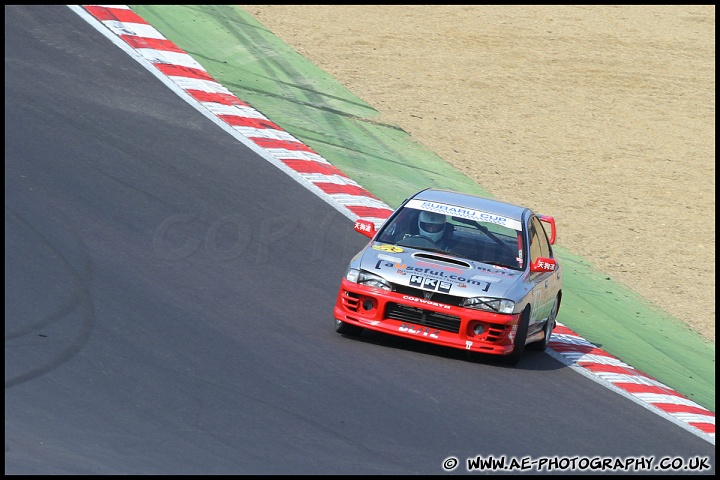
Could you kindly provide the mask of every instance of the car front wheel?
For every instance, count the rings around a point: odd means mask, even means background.
[[[361,327],[343,322],[341,320],[335,319],[335,328],[337,333],[353,336],[359,336],[364,329]]]
[[[530,307],[528,306],[523,312],[520,319],[514,342],[514,347],[512,353],[504,357],[505,363],[514,367],[518,362],[524,351],[526,342],[529,323]]]

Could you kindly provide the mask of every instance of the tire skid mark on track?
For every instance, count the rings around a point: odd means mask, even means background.
[[[372,221],[378,226],[392,213],[392,209],[325,159],[213,79],[198,62],[155,29],[127,6],[85,5],[80,7],[69,5],[73,10],[109,38],[113,36],[123,41],[115,43],[129,53],[177,93],[244,143],[354,221],[360,218]],[[558,323],[549,344],[548,354],[594,381],[614,390],[624,396],[706,440],[715,444],[715,414],[665,385],[606,353],[563,325]]]

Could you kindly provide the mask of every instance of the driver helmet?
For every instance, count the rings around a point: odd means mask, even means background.
[[[418,220],[419,233],[433,241],[436,242],[442,237],[446,222],[446,217],[445,215],[427,211],[421,211]]]

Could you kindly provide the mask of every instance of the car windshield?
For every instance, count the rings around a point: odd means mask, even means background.
[[[388,223],[383,226],[376,240],[379,242],[457,256],[470,260],[519,270],[523,268],[523,237],[521,229],[516,229],[493,222],[488,222],[466,218],[440,214],[406,206]],[[511,223],[521,228],[520,222],[512,221]]]

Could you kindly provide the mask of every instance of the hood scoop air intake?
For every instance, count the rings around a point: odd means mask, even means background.
[[[469,269],[473,267],[468,263],[464,261],[449,257],[428,253],[416,253],[411,256],[416,259],[420,259],[434,262],[448,264],[465,268]]]

